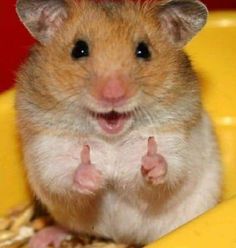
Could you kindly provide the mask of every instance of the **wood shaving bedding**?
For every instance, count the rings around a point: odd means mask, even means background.
[[[44,212],[38,211],[36,206],[31,205],[26,206],[20,206],[12,210],[6,217],[0,218],[0,248],[28,248],[28,241],[34,234],[42,229],[47,226],[53,225],[53,220]],[[137,248],[137,246],[133,246],[122,244],[117,244],[109,240],[101,239],[85,235],[78,235],[74,236],[69,234],[68,237],[61,243],[61,248]],[[49,246],[48,248],[53,248],[53,246]]]

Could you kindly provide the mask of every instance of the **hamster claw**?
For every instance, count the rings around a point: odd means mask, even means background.
[[[162,184],[166,181],[167,167],[167,163],[165,159],[162,155],[157,152],[157,144],[153,136],[148,139],[148,150],[146,155],[142,157],[142,161],[141,172],[145,180],[149,183],[153,185],[157,185]]]
[[[85,145],[82,150],[81,153],[81,163],[77,169],[75,173],[74,180],[74,189],[79,192],[83,194],[92,194],[98,191],[102,188],[103,188],[104,182],[102,174],[99,170],[95,168],[95,166],[91,163],[90,158],[90,147],[87,145]]]

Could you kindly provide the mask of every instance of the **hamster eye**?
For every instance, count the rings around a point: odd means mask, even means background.
[[[71,54],[74,59],[78,59],[82,57],[86,57],[89,56],[89,48],[87,42],[83,41],[84,40],[81,40],[77,41],[72,51],[72,54]]]
[[[135,54],[137,58],[141,58],[147,60],[151,57],[151,53],[150,52],[147,44],[143,42],[140,42],[137,47],[136,50]]]

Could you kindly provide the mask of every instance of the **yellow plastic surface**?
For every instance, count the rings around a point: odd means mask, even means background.
[[[146,248],[236,248],[236,212],[235,214],[236,206],[236,198],[231,198],[233,199],[225,201],[213,209],[202,216],[185,225],[151,245]]]
[[[181,227],[148,247],[153,248],[236,248],[236,12],[216,12],[211,14],[207,25],[204,29],[191,43],[187,48],[188,53],[190,54],[194,65],[201,79],[203,92],[203,101],[206,108],[212,117],[216,128],[220,143],[224,165],[224,179],[223,202],[213,209],[200,217]],[[0,215],[4,214],[11,208],[20,204],[30,201],[30,195],[25,182],[25,175],[23,170],[21,153],[15,125],[14,96],[14,89],[0,96],[0,201]]]
[[[203,101],[207,109],[214,121],[220,142],[223,159],[225,166],[225,181],[223,198],[226,199],[236,194],[236,11],[232,12],[219,12],[211,13],[207,26],[193,40],[187,48],[188,53],[189,53],[198,72],[202,83]]]
[[[15,122],[14,97],[14,90],[10,90],[12,91],[7,92],[0,96],[0,216],[7,213],[11,209],[19,205],[29,202],[30,198],[29,191],[26,185],[25,176],[23,169],[22,162],[22,157],[20,151],[20,146],[18,140],[17,132]]]
[[[224,167],[224,177],[223,202],[210,211],[162,238],[153,244],[148,246],[148,248],[236,248],[236,11],[234,12],[216,12],[211,14],[207,25],[201,33],[188,45],[187,50],[190,55],[194,65],[199,74],[202,83],[203,101],[206,108],[213,119],[219,139]]]

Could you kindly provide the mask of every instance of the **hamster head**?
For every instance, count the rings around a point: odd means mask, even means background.
[[[31,108],[42,114],[37,121],[47,126],[49,120],[43,122],[44,117],[50,119],[50,125],[60,129],[69,129],[86,133],[92,133],[109,137],[116,137],[139,125],[149,124],[161,119],[160,111],[166,110],[175,104],[183,95],[192,94],[190,98],[195,99],[194,94],[198,89],[194,74],[188,59],[182,50],[185,44],[204,26],[207,16],[207,11],[205,6],[197,0],[184,0],[150,1],[135,3],[131,1],[124,1],[114,2],[110,1],[95,2],[83,0],[79,1],[67,0],[17,0],[17,11],[20,18],[30,32],[40,42],[33,50],[27,63],[23,66],[18,78],[19,91],[24,94],[24,98],[33,103]]]

